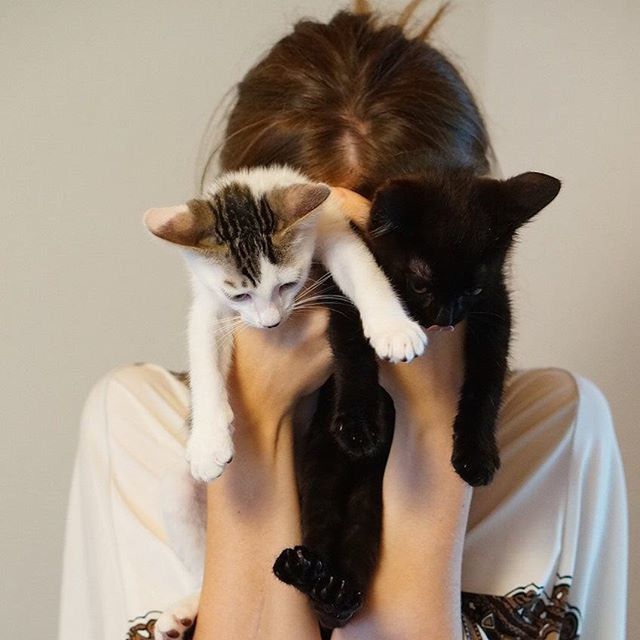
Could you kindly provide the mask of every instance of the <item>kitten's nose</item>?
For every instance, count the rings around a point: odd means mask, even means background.
[[[441,306],[435,320],[435,324],[442,326],[453,326],[456,313],[455,305],[447,305],[445,306]]]
[[[282,319],[282,315],[279,309],[274,306],[270,306],[270,307],[263,310],[259,313],[259,318],[261,325],[265,328],[273,328],[277,326],[281,323]]]

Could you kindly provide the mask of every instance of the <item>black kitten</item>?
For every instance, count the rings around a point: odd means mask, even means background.
[[[464,354],[465,375],[454,426],[452,464],[463,479],[473,486],[488,484],[500,465],[495,438],[495,425],[507,369],[511,323],[509,295],[505,284],[504,265],[517,230],[557,196],[561,182],[542,173],[526,173],[504,181],[476,177],[471,171],[455,170],[421,173],[388,181],[375,193],[366,238],[374,254],[413,317],[424,326],[453,326],[466,319]],[[360,606],[378,560],[382,515],[382,478],[392,439],[394,414],[390,398],[377,384],[377,365],[373,351],[364,338],[356,309],[347,312],[331,313],[330,338],[336,360],[336,373],[322,390],[314,422],[301,449],[300,487],[304,546],[284,551],[273,566],[277,576],[310,596],[322,625],[328,628],[343,626]]]

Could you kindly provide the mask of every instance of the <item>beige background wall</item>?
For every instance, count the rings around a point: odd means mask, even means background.
[[[329,18],[340,2],[301,0],[100,1],[0,2],[0,192],[3,199],[0,270],[2,384],[0,569],[0,617],[17,638],[54,637],[64,513],[81,403],[92,383],[108,369],[124,362],[147,360],[178,368],[184,365],[184,319],[187,297],[181,266],[173,254],[161,252],[143,233],[139,217],[149,205],[179,203],[193,193],[196,150],[209,114],[224,93],[293,20],[304,15]],[[523,234],[515,265],[519,325],[514,359],[520,366],[555,365],[586,375],[600,385],[610,399],[627,468],[634,539],[640,532],[637,417],[640,413],[637,326],[640,321],[638,235],[640,105],[640,12],[634,0],[491,0],[460,0],[437,37],[463,68],[484,105],[504,174],[535,168],[560,176],[565,184],[559,200]],[[638,602],[640,563],[636,546],[631,564],[632,601]],[[640,628],[638,608],[632,609],[630,629]]]

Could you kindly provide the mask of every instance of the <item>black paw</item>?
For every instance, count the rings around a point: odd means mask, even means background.
[[[327,564],[319,558],[304,546],[297,546],[283,551],[277,559],[273,567],[274,574],[282,581],[293,586],[310,598],[321,625],[327,628],[334,628],[344,626],[362,605],[363,599],[362,593],[353,587],[349,580],[333,575]]]
[[[333,628],[345,626],[356,612],[361,608],[363,601],[363,594],[352,585],[349,580],[330,575],[325,575],[318,580],[309,594],[321,625],[327,628]]]
[[[345,411],[339,410],[334,415],[330,429],[331,433],[342,450],[349,455],[358,458],[372,457],[381,452],[383,444],[376,416],[356,410]]]
[[[326,573],[324,563],[307,549],[305,546],[297,546],[293,548],[288,548],[281,552],[273,566],[273,573],[284,583],[289,584],[308,594],[318,579]]]
[[[458,475],[471,486],[479,486],[488,485],[492,480],[496,471],[500,466],[500,460],[497,451],[483,451],[478,448],[473,449],[454,447],[454,452],[451,461]]]

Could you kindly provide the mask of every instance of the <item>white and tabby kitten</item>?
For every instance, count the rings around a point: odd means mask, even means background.
[[[191,433],[186,447],[191,473],[178,469],[168,475],[161,489],[165,506],[165,524],[174,548],[199,584],[204,560],[205,506],[204,486],[192,480],[210,481],[220,475],[233,455],[231,411],[225,386],[232,352],[232,328],[238,322],[266,329],[282,323],[293,310],[297,293],[301,292],[315,258],[324,264],[339,287],[359,308],[365,333],[379,356],[393,361],[410,360],[424,351],[427,337],[417,323],[411,321],[381,270],[359,236],[352,231],[328,185],[313,183],[293,169],[277,166],[225,173],[209,186],[202,198],[177,207],[149,210],[145,215],[145,225],[155,235],[180,247],[191,275],[193,301],[189,318],[189,341],[191,400]],[[156,622],[155,639],[182,638],[195,620],[200,602],[198,591],[167,609]]]
[[[188,331],[192,401],[191,428],[187,451],[193,478],[207,482],[219,476],[233,456],[232,413],[227,396],[226,381],[231,358],[235,318],[254,327],[269,329],[283,322],[292,311],[295,299],[305,283],[314,258],[323,263],[339,287],[354,303],[361,315],[365,334],[380,357],[394,361],[409,360],[425,351],[426,336],[418,324],[409,318],[391,286],[361,239],[352,231],[328,185],[310,182],[304,175],[287,167],[277,166],[224,173],[207,188],[204,198],[176,207],[148,210],[143,221],[153,234],[178,246],[182,252],[190,272],[193,292]]]

